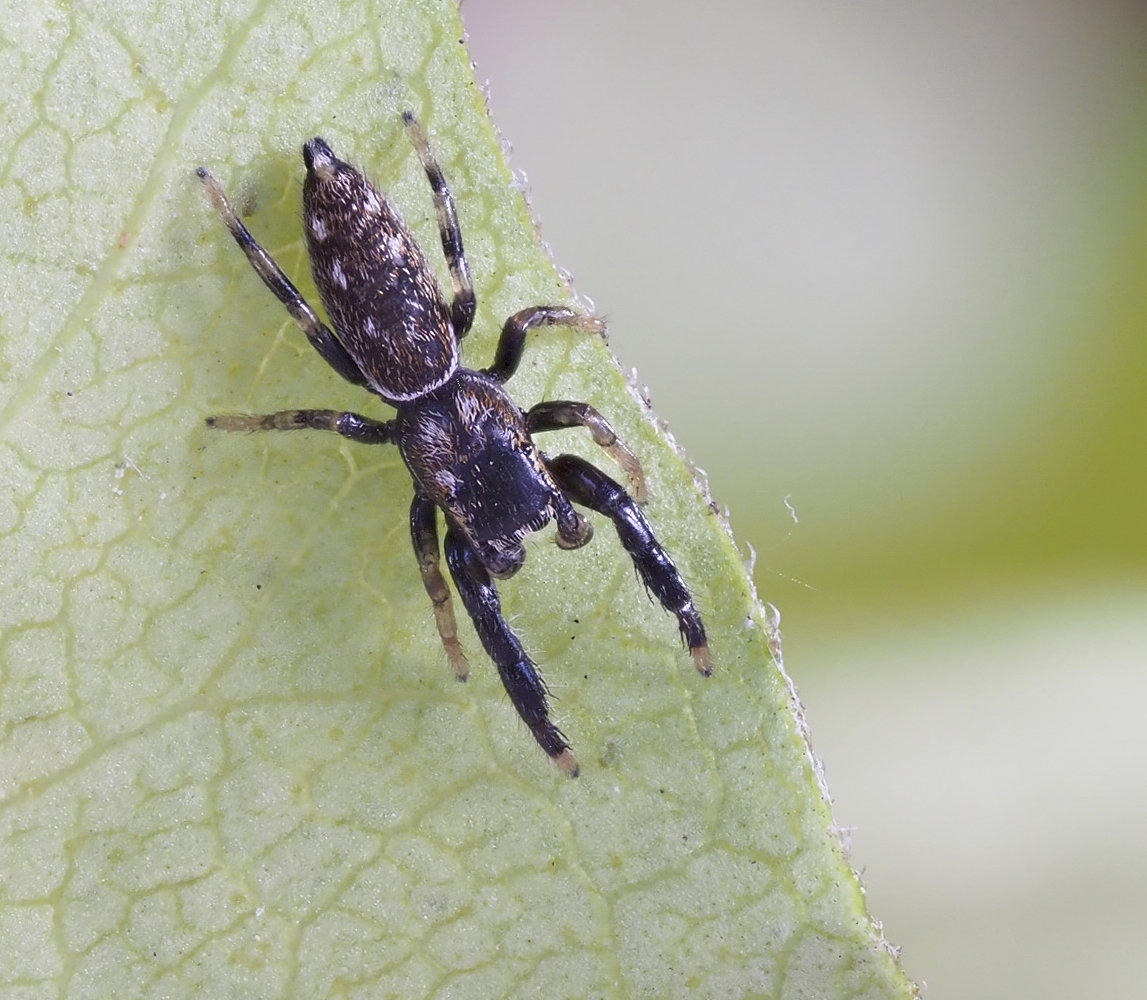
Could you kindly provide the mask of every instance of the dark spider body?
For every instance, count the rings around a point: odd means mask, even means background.
[[[492,576],[505,579],[519,570],[526,556],[521,540],[557,518],[560,535],[569,539],[569,548],[588,540],[589,524],[581,520],[557,486],[530,437],[523,414],[496,380],[482,373],[460,368],[445,386],[398,410],[399,448],[421,494],[443,510],[451,523],[464,535]]]
[[[556,324],[600,332],[600,323],[562,307],[536,306],[515,313],[505,323],[492,366],[479,372],[461,367],[459,341],[469,332],[476,304],[451,194],[419,126],[408,113],[403,118],[431,185],[454,297],[448,303],[420,247],[385,198],[358,170],[338,159],[321,137],[305,143],[304,221],[313,276],[334,331],[321,322],[287,277],[236,216],[219,185],[203,167],[198,172],[224,222],[262,280],[277,295],[327,363],[346,380],[364,387],[396,408],[395,419],[380,422],[354,413],[325,410],[289,410],[263,416],[209,416],[208,426],[230,430],[324,429],[363,443],[397,445],[416,485],[410,513],[412,542],[444,647],[459,680],[467,678],[468,664],[457,637],[450,593],[439,567],[438,509],[446,516],[444,551],[454,583],[515,707],[543,749],[571,776],[579,768],[561,731],[550,721],[545,682],[503,617],[493,578],[511,577],[525,562],[524,537],[555,520],[559,546],[573,549],[589,542],[592,525],[574,510],[571,500],[611,518],[648,591],[675,616],[700,673],[711,673],[706,633],[688,590],[637,504],[644,498],[644,478],[637,460],[598,412],[584,402],[546,401],[522,412],[503,387],[519,364],[529,329]],[[573,455],[546,456],[532,441],[535,433],[579,425],[626,471],[637,499],[596,467]]]

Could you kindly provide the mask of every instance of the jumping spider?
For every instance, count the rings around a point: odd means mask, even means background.
[[[471,328],[476,302],[453,199],[425,135],[410,112],[403,121],[430,183],[454,297],[448,303],[419,245],[382,194],[357,169],[337,158],[323,138],[315,137],[302,146],[306,172],[303,201],[307,245],[314,279],[334,331],[323,323],[266,250],[258,244],[234,212],[219,184],[204,167],[197,171],[216,209],[259,277],[281,301],[323,359],[343,378],[372,392],[397,410],[393,420],[379,421],[351,412],[299,408],[266,415],[221,415],[207,418],[207,426],[232,431],[319,429],[365,444],[396,444],[415,482],[409,520],[414,550],[446,653],[458,679],[466,680],[469,665],[458,639],[450,592],[439,567],[438,509],[446,516],[445,555],[456,588],[516,710],[547,754],[571,777],[579,767],[562,732],[550,721],[546,684],[502,614],[494,581],[515,574],[525,562],[524,537],[555,520],[558,546],[570,550],[588,543],[592,525],[572,508],[571,501],[610,517],[647,590],[675,617],[701,675],[711,674],[706,634],[687,587],[639,507],[646,491],[640,463],[595,408],[580,402],[547,400],[523,412],[502,387],[517,370],[530,329],[554,325],[601,332],[601,322],[564,307],[533,305],[506,319],[491,367],[476,371],[459,366],[460,342]],[[582,458],[566,454],[550,457],[535,447],[535,433],[582,425],[628,476],[634,495]]]

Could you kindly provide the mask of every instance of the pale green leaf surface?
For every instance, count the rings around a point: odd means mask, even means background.
[[[524,571],[501,587],[505,608],[545,669],[584,774],[569,781],[540,753],[514,713],[467,622],[459,621],[474,673],[458,685],[446,664],[408,540],[409,479],[393,449],[359,447],[319,434],[249,436],[207,432],[205,415],[300,405],[384,409],[330,372],[258,281],[207,204],[192,171],[209,164],[264,242],[312,297],[299,228],[300,141],[318,132],[388,189],[442,270],[429,191],[397,117],[408,106],[422,117],[454,190],[481,301],[477,327],[465,346],[472,364],[487,363],[501,318],[524,305],[570,298],[533,233],[470,74],[450,0],[399,3],[21,4],[4,0],[2,79],[0,465],[0,995],[12,997],[629,997],[897,997],[911,989],[865,913],[859,887],[843,858],[783,673],[769,654],[767,618],[754,598],[739,556],[683,464],[631,393],[600,340],[567,332],[536,335],[513,386],[518,399],[585,398],[604,410],[643,459],[653,492],[648,512],[696,593],[711,632],[716,674],[703,680],[680,647],[672,619],[647,600],[607,523],[587,549],[562,554],[542,535]],[[549,440],[605,463],[577,431]]]

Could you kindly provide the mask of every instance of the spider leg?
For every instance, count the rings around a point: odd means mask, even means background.
[[[415,493],[410,510],[410,524],[412,540],[424,586],[432,602],[437,627],[448,658],[458,680],[465,681],[469,671],[468,662],[457,637],[457,632],[450,591],[440,571],[439,564],[439,543],[437,527],[437,507],[429,500]]]
[[[444,547],[446,559],[460,597],[470,616],[484,648],[497,667],[505,689],[518,713],[530,729],[537,742],[562,770],[572,777],[578,775],[579,767],[564,736],[550,720],[546,686],[538,670],[503,617],[497,592],[488,572],[472,549],[454,528],[447,530]]]
[[[209,428],[233,431],[241,431],[318,429],[333,432],[351,440],[368,444],[389,444],[397,442],[397,433],[394,421],[377,421],[352,412],[309,409],[294,409],[262,415],[219,415],[207,417],[205,422]]]
[[[639,461],[632,451],[619,439],[611,426],[595,408],[583,402],[565,401],[548,401],[537,404],[526,415],[528,429],[531,434],[575,426],[584,426],[590,433],[595,443],[605,451],[627,474],[635,501],[643,505],[648,498],[644,475]]]
[[[460,340],[469,332],[475,314],[476,300],[468,264],[463,245],[454,200],[424,132],[412,113],[408,111],[403,113],[403,120],[408,135],[420,158],[432,190],[443,249],[451,278],[453,297],[451,308],[452,322],[456,337]]]
[[[510,316],[505,322],[498,343],[493,364],[482,372],[503,383],[509,379],[517,369],[523,353],[526,337],[529,331],[538,326],[562,325],[604,335],[604,322],[598,318],[579,313],[564,307],[534,306],[522,310]]]
[[[712,668],[705,630],[692,598],[672,559],[656,539],[652,527],[636,503],[617,482],[581,458],[567,454],[545,459],[546,465],[560,487],[575,501],[611,518],[624,548],[629,553],[644,584],[666,609],[677,617],[681,634],[691,653],[698,671],[705,676],[711,675]]]
[[[219,184],[206,168],[201,167],[196,171],[212,202],[231,234],[260,278],[282,303],[323,359],[342,377],[353,384],[366,386],[367,380],[358,366],[332,332],[320,319],[272,257],[253,237],[234,211]]]

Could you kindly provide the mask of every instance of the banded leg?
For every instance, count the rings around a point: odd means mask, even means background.
[[[703,676],[710,676],[712,668],[705,630],[692,598],[673,561],[657,540],[647,519],[635,502],[620,485],[594,466],[573,455],[560,455],[546,461],[547,467],[560,487],[575,501],[611,518],[624,548],[629,553],[646,588],[666,609],[677,617],[681,634],[693,657],[696,668]]]
[[[549,718],[546,686],[536,667],[503,617],[497,592],[487,571],[474,552],[454,529],[448,529],[445,540],[446,559],[460,597],[470,616],[484,648],[497,667],[504,687],[518,713],[530,729],[537,742],[562,770],[572,777],[579,773],[579,767],[564,736]]]
[[[440,571],[439,564],[439,543],[437,527],[437,509],[431,501],[415,494],[410,508],[410,526],[413,545],[425,589],[432,602],[437,628],[448,658],[458,680],[463,681],[467,680],[469,669],[467,659],[457,637],[457,631],[450,591]]]
[[[453,297],[451,308],[453,328],[458,339],[464,338],[471,328],[476,306],[476,299],[461,236],[455,204],[447,183],[429,145],[426,135],[412,113],[408,111],[403,113],[403,120],[408,135],[420,158],[432,190],[443,249],[451,278]]]
[[[377,421],[352,412],[309,409],[295,409],[260,415],[241,415],[233,414],[210,416],[205,421],[209,428],[231,431],[266,431],[270,430],[287,431],[313,429],[333,432],[356,442],[368,444],[390,444],[396,442],[397,434],[394,421]]]
[[[528,332],[538,326],[560,325],[604,335],[604,322],[598,318],[579,313],[564,307],[534,306],[522,310],[510,316],[505,322],[498,343],[493,364],[482,371],[501,382],[506,382],[516,371],[520,362]]]
[[[212,202],[231,234],[260,278],[282,303],[323,359],[342,377],[353,384],[366,386],[367,380],[357,365],[328,327],[324,324],[271,256],[253,237],[234,211],[219,184],[206,168],[200,166],[196,173],[203,183]]]
[[[537,404],[527,412],[527,427],[531,434],[576,426],[584,426],[590,433],[594,441],[627,474],[634,499],[642,506],[647,500],[647,490],[644,475],[639,461],[631,450],[619,440],[613,428],[595,408],[583,402],[565,401],[548,401]]]

